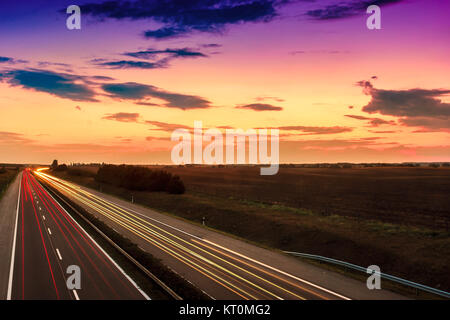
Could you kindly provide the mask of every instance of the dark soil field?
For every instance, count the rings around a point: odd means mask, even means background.
[[[233,198],[267,204],[279,204],[295,208],[307,209],[324,216],[331,215],[349,216],[364,219],[374,219],[387,222],[450,230],[450,168],[409,168],[405,167],[345,168],[280,168],[279,174],[272,176],[259,176],[259,168],[205,168],[171,168],[167,170],[180,175],[188,190],[215,196]]]
[[[187,191],[184,195],[171,195],[166,193],[134,192],[95,182],[92,176],[97,169],[90,167],[82,167],[87,176],[72,176],[65,173],[57,173],[60,177],[128,199],[133,195],[137,203],[198,223],[205,217],[207,226],[271,248],[321,255],[350,262],[361,266],[378,265],[384,272],[449,291],[450,239],[449,227],[450,215],[450,168],[419,168],[386,167],[364,168],[281,168],[277,176],[259,176],[259,168],[245,167],[159,167],[181,176]]]

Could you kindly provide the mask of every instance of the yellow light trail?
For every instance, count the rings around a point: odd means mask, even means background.
[[[144,234],[138,230],[132,228],[128,225],[120,220],[106,213],[99,207],[94,204],[89,203],[78,197],[69,190],[65,191],[69,192],[81,202],[100,213],[106,216],[113,221],[120,225],[134,234],[158,247],[160,249],[181,261],[198,271],[200,271],[197,268],[199,268],[204,271],[240,291],[246,294],[251,298],[256,300],[257,297],[245,291],[233,284],[227,281],[199,265],[194,263],[187,258],[172,250],[166,246]],[[228,272],[241,279],[241,277],[211,262],[214,265]],[[247,298],[226,286],[224,286],[228,289],[232,291],[242,297],[246,299]],[[214,280],[222,285],[224,284],[210,277],[210,279]],[[192,265],[197,267],[195,269]],[[196,254],[197,256],[202,257]],[[242,279],[246,281],[248,280]],[[265,291],[262,287],[263,291]]]
[[[104,200],[70,183],[52,176],[39,172],[35,173],[59,189],[63,189],[84,204],[120,225],[139,237],[156,246],[160,249],[200,272],[198,268],[208,273],[212,276],[246,294],[251,298],[255,299],[257,298],[237,287],[216,274],[207,270],[198,264],[181,255],[183,253],[190,255],[200,263],[213,266],[213,270],[218,269],[223,272],[218,271],[225,276],[224,272],[272,296],[278,299],[283,299],[273,293],[229,270],[221,266],[207,258],[154,230],[149,227],[150,226],[159,230],[178,240],[227,264],[239,270],[295,297],[301,299],[305,298],[278,285],[206,250],[203,247],[205,247],[228,258],[232,259],[252,268],[284,282],[321,298],[326,299],[325,297],[304,287],[287,280],[275,274],[257,267],[192,239],[190,240],[202,246],[201,248],[129,212],[114,204]],[[161,244],[157,239],[166,243],[166,245]],[[168,246],[173,247],[176,251],[172,250]],[[236,293],[236,292],[228,287],[226,288]],[[78,192],[69,189],[71,188]]]

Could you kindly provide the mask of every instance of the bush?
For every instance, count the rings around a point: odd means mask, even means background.
[[[185,188],[184,184],[180,178],[179,176],[173,176],[169,183],[168,184],[167,188],[167,192],[171,194],[181,194],[185,193]]]
[[[172,176],[172,174],[163,170],[154,170],[144,167],[124,165],[117,166],[115,165],[102,165],[99,169],[95,177],[96,182],[105,183],[135,191],[166,191],[175,194],[180,194],[185,192],[184,184],[178,176]]]
[[[67,165],[63,164],[61,165],[59,165],[55,168],[52,170],[59,171],[66,171],[67,169]]]
[[[91,177],[95,176],[95,174],[91,172],[84,170],[76,168],[68,168],[67,170],[67,174],[72,176],[87,177]]]

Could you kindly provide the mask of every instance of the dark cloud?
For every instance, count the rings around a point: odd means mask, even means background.
[[[93,77],[88,77],[91,78],[92,80],[99,81],[112,81],[116,79],[110,77],[104,76],[91,76]]]
[[[70,99],[76,101],[97,101],[94,99],[95,93],[86,83],[83,77],[75,75],[36,69],[30,69],[26,70],[16,70],[8,71],[0,75],[0,80],[5,81],[13,86],[19,86],[23,88],[48,93],[61,98]]]
[[[207,55],[201,52],[188,48],[180,48],[174,49],[168,48],[163,50],[158,50],[150,49],[142,51],[124,53],[124,55],[136,58],[147,59],[153,59],[159,56],[167,56],[171,58],[190,58],[207,57]]]
[[[176,38],[182,36],[186,34],[190,31],[188,28],[184,27],[164,27],[159,29],[153,30],[149,30],[144,32],[144,36],[147,38],[150,38],[158,40],[161,39]]]
[[[163,122],[157,121],[153,121],[147,120],[149,121],[145,121],[145,123],[151,125],[156,128],[149,129],[152,130],[163,131],[167,132],[171,132],[177,129],[184,129],[193,130],[193,128],[185,125],[178,124],[174,124]]]
[[[129,99],[138,100],[143,99],[150,95],[154,87],[142,84],[131,82],[126,83],[114,84],[103,84],[102,89],[110,94],[114,97],[122,99]]]
[[[102,89],[106,92],[110,94],[110,96],[114,98],[136,100],[140,100],[150,98],[156,98],[164,101],[167,103],[160,105],[166,107],[183,109],[183,110],[199,108],[208,108],[212,106],[209,101],[201,97],[190,95],[181,94],[168,92],[153,86],[131,82],[126,83],[114,84],[106,84],[102,85]]]
[[[347,18],[355,16],[366,12],[367,7],[371,5],[376,5],[381,6],[403,2],[405,0],[354,0],[345,2],[346,1],[339,2],[335,4],[330,4],[320,8],[307,11],[306,14],[308,17],[319,20],[331,20]]]
[[[28,61],[20,59],[16,59],[8,57],[0,56],[0,63],[16,64],[21,63],[28,63]]]
[[[62,67],[66,68],[70,67],[70,65],[65,63],[58,63],[45,61],[42,61],[38,62],[39,67],[50,67],[48,66]]]
[[[107,114],[101,119],[113,120],[123,122],[138,122],[139,117],[140,117],[139,113],[130,113],[118,112],[120,113],[111,114]]]
[[[399,120],[400,123],[406,126],[418,127],[422,127],[421,132],[428,131],[440,131],[439,129],[446,131],[450,131],[450,117],[445,117],[447,118],[441,117],[438,118],[434,117],[407,117]]]
[[[367,117],[355,115],[344,115],[347,117],[359,120],[368,121],[369,126],[372,127],[377,127],[381,125],[396,125],[396,122],[392,120],[383,120],[385,119]]]
[[[223,46],[221,44],[213,43],[207,43],[209,44],[204,44],[200,45],[201,47],[206,48],[219,48]]]
[[[0,56],[0,63],[10,62],[14,59],[8,57],[4,57]]]
[[[139,61],[122,60],[118,61],[114,61],[96,62],[95,65],[115,69],[126,69],[130,68],[145,69],[155,69],[164,68],[167,66],[163,61],[159,61],[154,63],[153,62]]]
[[[155,103],[147,102],[143,101],[140,101],[135,103],[136,105],[151,106],[160,106],[159,104]]]
[[[146,61],[124,60],[118,60],[94,59],[90,62],[98,66],[116,69],[134,68],[143,69],[157,69],[169,67],[169,62],[175,59],[186,58],[192,58],[207,57],[207,55],[201,52],[188,48],[178,48],[174,49],[168,48],[163,50],[147,49],[147,50],[132,52],[126,52],[121,55],[138,59],[151,60],[150,62]]]
[[[237,0],[233,1],[223,0],[199,0],[191,1],[169,0],[139,0],[132,2],[130,1],[110,0],[99,3],[89,3],[81,6],[81,11],[85,14],[101,19],[109,18],[121,20],[122,19],[149,19],[163,24],[163,27],[155,30],[150,30],[145,32],[145,37],[156,39],[164,39],[178,37],[195,31],[204,32],[221,32],[229,25],[250,22],[264,22],[269,21],[276,16],[276,6],[287,3],[283,0],[264,0],[260,1],[252,0]]]
[[[367,117],[363,116],[353,115],[346,115],[344,116],[359,120],[371,120],[372,118]]]
[[[399,117],[398,122],[406,126],[410,126],[437,129],[450,129],[450,103],[443,102],[440,98],[450,94],[450,90],[446,89],[428,89],[388,90],[375,88],[370,81],[360,81],[356,83],[363,88],[363,92],[367,95],[371,96],[371,99],[367,105],[362,108],[363,111],[371,114],[376,113]]]
[[[274,106],[270,104],[256,103],[252,104],[250,104],[237,106],[234,108],[244,109],[248,109],[256,111],[280,111],[284,109],[282,107]]]

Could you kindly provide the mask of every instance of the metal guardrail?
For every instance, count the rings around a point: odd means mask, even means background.
[[[442,290],[437,289],[424,285],[394,276],[384,273],[380,272],[381,277],[400,284],[418,289],[424,291],[432,293],[446,298],[450,298],[450,293]],[[282,251],[285,253],[300,257],[326,262],[342,266],[359,271],[366,273],[368,269],[354,264],[343,261],[321,256],[317,255],[302,253],[287,251]]]

